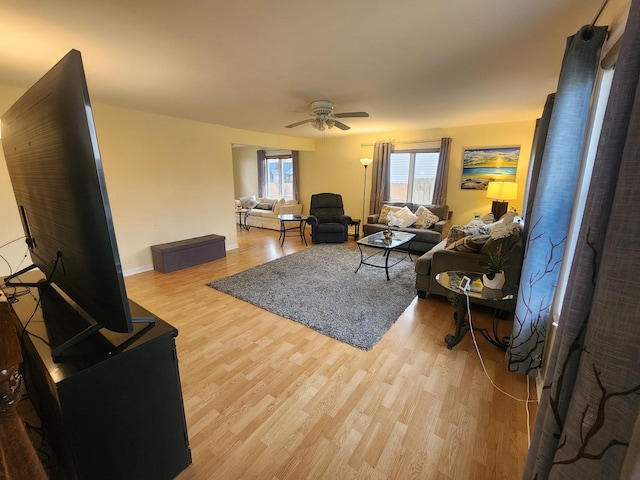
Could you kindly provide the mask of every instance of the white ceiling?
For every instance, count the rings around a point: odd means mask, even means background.
[[[289,130],[283,126],[308,118],[310,101],[325,99],[335,102],[336,112],[367,111],[371,118],[344,119],[353,129],[343,132],[335,128],[327,132],[327,137],[536,119],[548,93],[555,91],[566,38],[593,20],[603,0],[278,0],[187,0],[87,0],[0,0],[0,83],[28,88],[73,47],[81,51],[92,101],[193,120],[270,133],[308,137],[322,136],[308,124]],[[630,0],[611,0],[597,24],[606,25],[626,10]]]

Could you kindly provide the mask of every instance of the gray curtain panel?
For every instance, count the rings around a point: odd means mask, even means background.
[[[633,0],[606,110],[584,214],[551,356],[523,479],[640,479],[639,435],[640,421],[640,238],[640,84],[640,0]]]
[[[372,180],[370,200],[370,214],[375,214],[380,212],[384,201],[389,199],[389,184],[390,156],[393,148],[393,144],[389,142],[376,142],[374,146],[374,151],[372,167]],[[366,218],[362,221],[366,223]]]
[[[590,103],[601,50],[607,31],[607,27],[585,27],[568,39],[553,110],[551,117],[531,214],[528,220],[528,231],[520,284],[514,317],[514,323],[510,347],[506,352],[510,371],[532,375],[536,374],[541,364],[547,325],[564,251],[581,160]]]
[[[300,196],[299,193],[299,151],[292,150],[292,154],[293,176],[293,196],[295,200],[299,201]]]
[[[265,150],[258,150],[257,153],[258,180],[258,197],[265,197],[265,190],[267,175],[267,169],[266,154]]]
[[[441,141],[440,153],[433,194],[432,203],[436,205],[443,205],[447,204],[447,188],[449,164],[449,157],[451,138],[444,137]]]

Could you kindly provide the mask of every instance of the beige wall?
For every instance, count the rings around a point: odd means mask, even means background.
[[[301,196],[306,209],[312,194],[326,191],[340,193],[343,197],[346,213],[355,218],[361,218],[364,180],[364,167],[359,163],[360,158],[373,156],[373,144],[378,140],[393,139],[396,143],[396,149],[413,148],[420,146],[438,146],[440,137],[451,137],[450,163],[448,187],[448,203],[454,212],[454,223],[465,223],[472,218],[475,212],[487,213],[491,208],[491,200],[486,198],[486,191],[460,190],[463,149],[469,147],[480,147],[520,145],[521,149],[517,173],[517,181],[519,185],[519,199],[508,203],[521,211],[527,171],[535,125],[535,120],[521,122],[401,132],[391,132],[385,135],[365,136],[353,136],[316,142],[315,152],[301,152],[300,159]],[[365,214],[368,213],[369,197],[371,182],[371,166],[367,170],[367,178]],[[412,141],[437,140],[426,144],[403,144]]]
[[[445,136],[452,137],[448,189],[448,202],[454,213],[454,222],[465,223],[472,218],[474,213],[485,213],[491,211],[491,200],[486,198],[486,191],[473,191],[460,189],[462,170],[462,156],[464,148],[519,145],[521,149],[516,179],[519,184],[519,198],[508,203],[521,213],[526,178],[536,120],[520,122],[390,133],[383,135],[353,136],[315,141],[315,151],[300,151],[300,200],[304,205],[303,212],[308,212],[311,194],[323,192],[333,192],[342,194],[346,213],[355,218],[361,218],[364,181],[364,169],[359,162],[360,158],[373,156],[373,144],[378,140],[394,139],[397,144],[396,149],[439,146],[439,139]],[[234,181],[236,197],[255,194],[257,190],[256,147],[234,148]],[[371,185],[371,168],[367,168],[367,177],[365,215],[368,213],[369,197]],[[436,140],[428,143],[403,143],[423,140]]]
[[[459,189],[463,148],[473,146],[522,145],[517,177],[520,184],[524,185],[535,121],[405,132],[391,132],[384,135],[342,137],[320,141],[266,134],[201,123],[98,104],[94,104],[94,115],[122,265],[127,274],[143,270],[151,265],[150,245],[212,233],[225,235],[227,248],[237,247],[235,220],[232,208],[234,197],[257,192],[256,147],[232,147],[232,143],[300,151],[300,178],[301,200],[307,212],[311,194],[325,191],[342,193],[346,212],[357,219],[362,216],[363,169],[358,159],[372,154],[375,140],[392,138],[398,142],[438,139],[445,135],[452,138],[449,190],[449,203],[455,214],[454,221],[465,222],[477,211],[489,211],[491,202],[480,192]],[[0,151],[0,217],[2,221],[0,246],[23,235],[4,159]],[[24,241],[16,241],[0,251],[15,271],[26,253]],[[0,85],[0,111],[4,112],[24,91]],[[9,266],[0,261],[0,275],[9,274]],[[524,191],[521,187],[519,200],[511,203],[520,210]],[[367,175],[367,197],[370,186],[371,171]],[[26,258],[22,266],[31,262]]]
[[[150,245],[213,233],[225,236],[227,248],[234,248],[237,244],[235,221],[233,210],[234,193],[232,151],[232,144],[265,145],[278,145],[284,148],[304,150],[314,148],[311,140],[259,133],[189,121],[98,104],[94,104],[94,116],[122,265],[127,274],[148,268],[151,264]],[[3,155],[0,151],[0,216],[2,223],[0,234],[0,246],[23,235]],[[0,251],[15,271],[26,252],[24,241],[18,241]],[[0,111],[4,112],[24,91],[0,85]],[[0,274],[5,275],[10,272],[9,266],[0,261]],[[22,266],[31,262],[28,258]]]
[[[232,154],[233,158],[234,186],[235,198],[237,198],[254,195],[258,196],[258,180],[257,157],[257,152],[261,147],[245,146],[243,147],[234,147]]]

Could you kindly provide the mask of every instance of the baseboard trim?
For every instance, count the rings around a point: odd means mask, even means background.
[[[153,265],[151,264],[123,271],[123,276],[125,277],[152,270],[153,270]]]

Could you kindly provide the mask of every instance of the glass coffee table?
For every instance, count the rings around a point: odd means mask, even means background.
[[[478,272],[452,271],[447,271],[436,274],[436,281],[443,287],[451,292],[449,298],[452,305],[456,310],[454,317],[456,328],[455,333],[446,335],[444,340],[450,350],[461,341],[470,329],[467,317],[466,295],[471,298],[480,299],[496,303],[497,307],[501,303],[514,301],[515,296],[511,289],[506,285],[501,289],[493,289],[482,286],[482,273]],[[494,315],[493,328],[491,334],[487,329],[474,327],[474,331],[480,332],[486,340],[502,350],[506,350],[508,346],[508,339],[498,337],[497,328],[497,319]],[[470,280],[470,289],[466,294],[460,287],[462,280],[466,275]]]
[[[356,274],[363,265],[385,269],[387,280],[390,280],[389,272],[389,268],[396,265],[405,259],[404,254],[401,258],[390,265],[389,258],[391,252],[403,246],[406,246],[406,253],[409,259],[412,261],[409,248],[412,241],[416,235],[412,233],[400,232],[394,231],[390,238],[385,238],[383,231],[364,237],[356,242],[360,251],[361,260],[359,265],[355,272]],[[381,255],[384,260],[384,265],[378,264],[368,260]],[[365,256],[362,246],[373,248],[377,250],[373,253]]]

